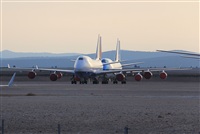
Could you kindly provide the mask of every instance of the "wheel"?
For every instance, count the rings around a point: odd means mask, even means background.
[[[85,79],[84,84],[87,84],[87,81]]]
[[[93,84],[99,84],[99,81],[95,81],[97,80],[93,81]]]
[[[106,81],[102,81],[102,84],[108,84],[108,82]]]
[[[121,84],[126,84],[126,81],[122,81]]]
[[[113,84],[117,84],[119,83],[115,80],[114,82],[113,80]]]

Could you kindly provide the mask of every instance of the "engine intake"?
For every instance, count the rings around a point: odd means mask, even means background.
[[[30,79],[34,79],[36,76],[37,75],[36,72],[32,71],[28,73],[28,78]]]
[[[58,79],[58,75],[54,73],[50,74],[50,80],[52,81],[56,81]]]
[[[135,79],[136,81],[140,81],[144,78],[143,77],[139,72],[136,76],[135,74]]]
[[[125,75],[120,73],[121,74],[117,74],[116,77],[117,81],[124,81],[125,79]]]
[[[143,75],[145,79],[149,79],[154,75],[149,71],[144,72],[144,75]]]
[[[167,73],[163,71],[163,72],[160,73],[160,78],[162,79],[166,79],[167,77]]]

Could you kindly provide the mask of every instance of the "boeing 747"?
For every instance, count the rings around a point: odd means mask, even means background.
[[[16,67],[13,69],[18,69],[21,71],[25,70],[27,71],[28,69],[28,76],[30,79],[34,79],[37,75],[36,71],[48,71],[52,72],[50,75],[50,79],[51,81],[55,81],[63,76],[63,73],[65,73],[73,75],[71,82],[72,84],[76,84],[78,80],[81,84],[87,84],[88,80],[92,80],[93,84],[98,84],[99,82],[99,78],[105,78],[105,76],[109,76],[110,74],[115,76],[117,81],[121,81],[123,85],[124,84],[126,83],[126,76],[125,78],[126,73],[131,72],[132,74],[137,73],[135,76],[135,80],[138,81],[142,80],[143,77],[147,78],[145,79],[149,79],[153,76],[152,72],[156,71],[156,72],[160,71],[160,78],[162,79],[166,79],[167,77],[167,73],[163,70],[182,70],[180,69],[176,69],[156,68],[146,69],[148,70],[142,69],[133,69],[135,68],[129,69],[124,69],[121,67],[135,64],[139,64],[137,63],[123,64],[120,63],[119,47],[120,45],[117,46],[116,57],[115,61],[109,60],[107,58],[103,59],[102,58],[102,53],[101,36],[98,37],[96,52],[96,56],[93,60],[91,57],[84,55],[77,57],[74,64],[74,69],[70,70],[64,69],[58,69],[40,68],[37,66],[34,68],[16,68]],[[9,64],[7,68],[10,68]],[[116,80],[115,83],[117,83]],[[106,84],[108,83],[107,81]]]

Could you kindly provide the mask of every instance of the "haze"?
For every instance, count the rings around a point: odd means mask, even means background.
[[[98,33],[102,36],[103,51],[114,50],[116,45],[117,37],[121,40],[121,49],[141,51],[155,51],[156,49],[175,50],[183,50],[199,52],[199,2],[52,2],[33,2],[29,3],[21,2],[7,2],[4,0],[2,4],[2,50],[10,50],[18,52],[32,52],[73,53],[91,53],[95,52]]]

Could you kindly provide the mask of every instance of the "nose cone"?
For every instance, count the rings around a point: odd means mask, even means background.
[[[75,62],[74,66],[75,70],[80,71],[84,69],[88,69],[90,66],[89,62],[87,58],[83,56],[80,56],[80,58],[79,56]]]

